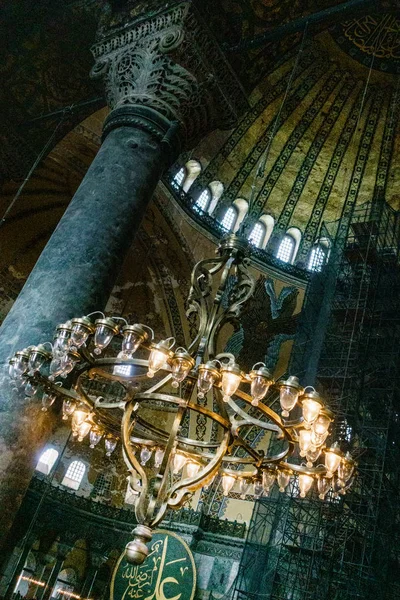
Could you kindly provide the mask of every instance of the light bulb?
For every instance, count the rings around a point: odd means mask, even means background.
[[[284,492],[286,488],[290,481],[291,474],[289,471],[283,470],[279,470],[277,476],[277,481],[279,488],[279,492]]]
[[[331,478],[335,472],[338,468],[341,461],[342,455],[340,451],[336,447],[332,447],[332,448],[325,450],[325,464],[327,471],[326,477]]]
[[[307,467],[311,468],[312,467],[314,462],[319,458],[321,451],[321,449],[310,446],[306,454],[307,463]]]
[[[203,398],[209,391],[220,376],[219,372],[216,368],[213,362],[210,361],[205,364],[199,365],[199,372],[197,384],[198,392],[198,397]]]
[[[260,401],[265,397],[268,391],[270,386],[273,382],[272,376],[266,367],[262,364],[263,366],[256,370],[254,370],[255,364],[249,375],[251,380],[251,387],[252,405],[257,406]]]
[[[114,335],[118,334],[118,326],[113,319],[109,318],[105,318],[103,319],[99,319],[95,321],[94,347],[94,353],[98,355],[108,346],[112,339]]]
[[[190,462],[187,463],[186,468],[187,476],[190,478],[194,477],[198,472],[200,468],[200,466],[198,463],[190,461]]]
[[[328,430],[331,422],[330,413],[327,409],[322,409],[322,410],[316,419],[313,424],[313,428],[314,432],[318,435],[324,435]]]
[[[84,421],[85,422],[81,423],[77,429],[78,436],[78,440],[80,443],[84,439],[91,429],[92,426],[90,422]]]
[[[33,398],[36,394],[38,390],[38,384],[30,381],[28,381],[25,386],[24,391],[25,395],[29,398]]]
[[[245,500],[250,486],[250,482],[247,480],[243,478],[242,477],[239,481],[239,490],[241,499]]]
[[[234,476],[224,474],[222,477],[222,482],[223,494],[224,496],[228,496],[236,480]]]
[[[262,483],[260,480],[256,480],[254,483],[254,498],[257,499],[261,498],[263,494],[264,490]]]
[[[61,370],[60,375],[65,378],[74,368],[80,359],[80,355],[76,352],[72,350],[68,350],[61,358],[60,366]]]
[[[310,430],[306,429],[301,429],[299,432],[299,445],[300,455],[301,457],[305,457],[308,450],[309,450],[311,443],[311,439],[312,435]]]
[[[57,354],[51,361],[49,368],[49,380],[52,381],[57,377],[63,372],[63,370],[61,362],[61,356]]]
[[[86,316],[81,318],[73,319],[71,321],[72,330],[70,335],[69,342],[70,347],[74,347],[78,348],[82,346],[87,340],[89,336],[94,330],[92,322]]]
[[[286,418],[289,417],[289,412],[293,409],[297,402],[301,389],[298,378],[294,376],[290,376],[286,381],[281,382],[280,387],[280,402],[282,410],[282,416]]]
[[[156,468],[160,468],[164,457],[164,449],[157,448],[155,452],[154,459],[154,465]]]
[[[173,460],[173,472],[174,474],[178,474],[179,472],[183,467],[186,463],[187,459],[185,456],[179,453],[176,453]]]
[[[152,449],[151,449],[146,446],[145,446],[141,448],[140,455],[141,465],[143,466],[147,465],[146,464],[150,459],[152,455]]]
[[[331,486],[331,480],[325,477],[319,477],[318,480],[317,484],[319,496],[320,499],[323,500],[328,492]]]
[[[110,457],[111,455],[114,451],[117,445],[118,441],[116,438],[109,436],[105,438],[105,442],[106,456]]]
[[[62,408],[63,414],[62,420],[67,420],[70,415],[72,415],[76,408],[76,404],[72,400],[66,399],[64,399]]]
[[[314,479],[311,475],[303,473],[299,473],[299,483],[300,497],[304,499],[306,495],[311,488],[313,484]]]
[[[148,339],[148,334],[142,326],[138,324],[132,325],[127,325],[122,328],[122,332],[123,338],[121,349],[126,355],[131,356],[136,352],[140,345]]]
[[[195,362],[185,349],[178,349],[175,354],[171,360],[173,381],[172,382],[172,387],[178,388],[180,383],[186,378],[190,371],[194,367]]]
[[[268,495],[275,481],[276,475],[274,471],[266,470],[262,472],[262,482],[265,495]]]
[[[154,377],[154,374],[163,367],[167,360],[171,357],[172,353],[170,352],[169,347],[167,341],[162,341],[153,347],[150,353],[148,363],[149,367],[147,375],[150,378]]]
[[[235,363],[228,365],[221,368],[222,377],[221,384],[223,395],[223,399],[226,403],[230,400],[231,396],[235,394],[241,382],[242,377],[241,372],[239,366]]]
[[[42,410],[43,412],[47,412],[48,408],[50,408],[54,403],[56,399],[56,395],[45,392],[42,397]]]
[[[322,407],[322,405],[319,394],[315,391],[311,391],[304,394],[301,399],[302,412],[304,421],[304,426],[309,429],[313,423],[318,417]]]
[[[102,437],[103,434],[100,430],[92,428],[94,429],[91,429],[89,438],[90,442],[90,448],[94,448],[100,441]]]

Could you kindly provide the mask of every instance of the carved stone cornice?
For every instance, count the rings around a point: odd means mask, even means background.
[[[152,4],[154,9],[133,17],[126,8],[122,16],[110,15],[108,26],[103,23],[98,40],[91,50],[96,61],[90,76],[104,78],[107,102],[112,110],[124,107],[139,107],[157,112],[170,122],[178,121],[184,129],[186,142],[192,145],[202,136],[217,127],[223,128],[231,127],[247,106],[246,97],[217,44],[206,30],[192,4],[181,0],[159,7],[158,2]]]

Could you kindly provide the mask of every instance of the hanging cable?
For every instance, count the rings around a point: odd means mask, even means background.
[[[50,137],[39,153],[28,173],[24,180],[22,182],[17,192],[9,204],[4,213],[0,221],[0,227],[2,227],[11,211],[21,195],[26,185],[30,179],[33,173],[41,161],[46,155],[49,149],[52,145],[57,133],[64,122],[67,114],[72,109],[73,105],[70,107],[65,108],[59,121]]]

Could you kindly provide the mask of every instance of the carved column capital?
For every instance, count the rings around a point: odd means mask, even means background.
[[[192,144],[200,137],[216,127],[231,127],[246,105],[245,96],[218,47],[204,27],[191,3],[183,0],[170,3],[153,3],[153,9],[139,15],[137,8],[130,12],[126,8],[123,14],[111,15],[106,26],[102,27],[98,40],[92,48],[95,62],[90,76],[104,78],[107,100],[111,109],[120,111],[122,107],[141,107],[141,118],[146,110],[157,113],[170,122],[178,122],[183,129],[187,143]]]

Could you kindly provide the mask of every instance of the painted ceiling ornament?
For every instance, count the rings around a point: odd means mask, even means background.
[[[91,314],[74,318],[58,326],[53,342],[21,349],[9,360],[9,375],[15,388],[30,398],[42,399],[43,407],[49,408],[48,396],[62,400],[64,420],[70,419],[73,436],[79,441],[88,438],[91,446],[99,446],[103,439],[107,457],[112,455],[121,439],[122,452],[129,474],[129,491],[133,497],[137,523],[133,540],[125,547],[128,562],[139,564],[145,560],[153,529],[164,519],[167,509],[180,509],[196,490],[209,486],[216,476],[226,497],[236,485],[245,495],[251,487],[254,498],[267,494],[276,480],[282,493],[294,478],[298,478],[300,496],[304,497],[319,479],[325,479],[324,494],[332,488],[336,493],[345,494],[354,479],[355,464],[350,455],[345,457],[338,446],[326,441],[333,417],[314,388],[303,388],[295,374],[276,382],[262,360],[245,370],[233,353],[221,352],[226,326],[239,323],[247,305],[254,295],[256,285],[250,270],[250,246],[246,239],[230,235],[221,241],[216,257],[201,260],[193,269],[188,300],[188,316],[196,316],[196,332],[188,348],[175,347],[175,338],[154,339],[154,332],[145,324],[128,322],[122,317]],[[200,440],[183,427],[186,418],[192,414],[205,416],[209,435]],[[268,453],[258,447],[258,432],[267,432],[283,441],[283,446]],[[280,414],[270,407],[278,398],[280,405]],[[100,398],[92,391],[100,386],[105,391]],[[271,312],[279,311],[279,298]],[[255,432],[255,436],[247,437],[249,429]]]

